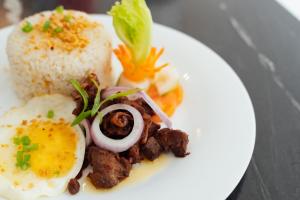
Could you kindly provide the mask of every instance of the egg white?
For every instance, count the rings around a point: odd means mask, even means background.
[[[157,73],[156,74],[154,79],[153,82],[156,86],[160,95],[162,95],[172,90],[177,86],[178,86],[179,80],[179,74],[176,68],[172,66],[167,66],[169,67],[166,67]]]
[[[62,118],[67,122],[71,123],[74,118],[72,112],[75,107],[75,104],[71,98],[56,94],[54,95],[47,95],[39,97],[36,97],[31,100],[24,106],[10,110],[0,118],[0,199],[2,197],[14,200],[31,200],[43,196],[55,196],[63,193],[66,189],[69,180],[77,175],[81,168],[83,163],[85,150],[85,139],[81,129],[77,126],[73,127],[78,137],[77,145],[75,154],[76,160],[71,170],[65,176],[48,179],[44,179],[37,176],[29,169],[21,173],[14,173],[16,169],[15,147],[11,138],[17,133],[15,128],[21,124],[23,120],[30,120],[35,119],[40,114],[40,120],[50,120],[46,117],[49,110],[53,110],[55,114],[52,120],[56,121]]]

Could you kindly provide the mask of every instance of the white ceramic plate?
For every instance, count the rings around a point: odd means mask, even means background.
[[[106,193],[87,193],[83,192],[73,197],[66,194],[54,199],[88,199],[115,200],[125,199],[136,200],[171,199],[176,200],[189,199],[218,200],[225,199],[233,190],[243,175],[250,161],[255,142],[255,118],[252,104],[245,88],[238,77],[226,62],[206,46],[186,35],[170,28],[156,24],[154,28],[154,45],[158,47],[166,47],[166,52],[163,59],[170,61],[172,65],[177,67],[181,75],[181,81],[185,91],[185,97],[184,102],[173,118],[174,127],[184,130],[190,134],[189,150],[191,154],[183,159],[172,158],[168,165],[148,179]],[[6,39],[11,29],[11,27],[0,30],[0,114],[12,107],[20,103],[13,92],[7,71],[7,60],[5,51]],[[119,43],[113,31],[111,18],[98,14],[95,18],[101,20],[113,37],[115,46]],[[117,66],[116,74],[120,70]]]

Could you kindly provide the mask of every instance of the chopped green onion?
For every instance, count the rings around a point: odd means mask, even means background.
[[[53,110],[49,110],[47,114],[47,118],[52,119],[54,116],[54,111]]]
[[[64,20],[67,22],[70,22],[72,18],[72,15],[69,14],[64,16]]]
[[[30,164],[29,165],[30,155],[28,154],[24,154],[24,152],[20,151],[18,151],[17,154],[17,162],[16,166],[22,169],[23,170],[25,170],[29,168]]]
[[[14,137],[13,140],[15,145],[19,145],[21,143],[21,139],[18,137]]]
[[[92,78],[90,80],[92,81],[94,85],[98,88],[100,87],[96,80]]]
[[[99,124],[101,124],[103,119],[103,113],[100,111],[97,116],[99,119]]]
[[[108,97],[100,103],[99,108],[105,103],[109,101],[113,100],[117,98],[128,96],[136,93],[141,91],[141,89],[135,88],[136,89],[132,89],[125,91],[114,94]]]
[[[33,28],[32,24],[28,21],[26,21],[26,22],[22,28],[22,31],[26,33],[28,33],[32,31],[33,29]]]
[[[100,89],[98,84],[95,80],[91,79],[91,81],[95,84],[97,88],[97,92],[92,109],[87,111],[86,110],[88,106],[89,97],[86,91],[81,87],[79,82],[75,80],[71,80],[71,83],[74,88],[78,91],[82,98],[84,103],[84,106],[81,112],[74,120],[71,125],[72,126],[74,126],[78,124],[85,119],[90,116],[94,116],[96,114],[103,104],[111,100],[122,97],[134,94],[142,90],[138,89],[133,89],[122,92],[120,92],[116,94],[111,95],[101,102],[100,99]]]
[[[74,126],[78,124],[85,119],[91,115],[91,110],[88,111],[84,112],[81,112],[74,120],[71,125],[72,126]]]
[[[56,27],[54,30],[55,35],[56,34],[59,33],[63,31],[63,28],[61,27]]]
[[[29,145],[31,142],[30,138],[27,136],[23,136],[21,139],[22,144],[25,146]]]
[[[30,154],[25,154],[23,158],[24,163],[25,162],[28,162],[30,160],[31,156]]]
[[[35,143],[36,144],[32,144],[31,147],[31,149],[29,150],[33,151],[38,149],[39,147],[39,145]]]
[[[94,116],[98,111],[100,107],[100,88],[98,83],[93,79],[91,79],[91,80],[96,87],[97,87],[97,92],[96,97],[95,97],[93,106],[91,112],[91,116]]]
[[[20,165],[23,161],[23,151],[17,151],[16,160],[17,158],[17,164]]]
[[[51,26],[51,22],[52,21],[48,20],[44,23],[43,27],[43,31],[47,31],[50,27]]]
[[[31,165],[27,162],[25,162],[19,167],[23,170],[27,170],[30,166]]]
[[[23,145],[23,149],[21,150],[28,152],[29,151],[33,151],[38,149],[38,144],[33,144],[31,145]]]
[[[56,12],[61,14],[62,13],[64,12],[64,7],[61,5],[55,8],[55,10]]]
[[[91,111],[91,116],[94,116],[98,111],[100,107],[100,89],[98,88],[96,96],[94,100],[94,104]]]
[[[76,117],[72,123],[72,126],[74,126],[78,124],[83,120],[89,116],[90,116],[91,112],[92,111],[89,111],[85,112],[86,108],[87,110],[88,105],[88,101],[89,97],[86,91],[81,87],[79,82],[73,79],[72,81],[71,79],[71,83],[74,88],[78,91],[82,98],[84,103],[84,105],[83,109],[80,114]]]
[[[140,91],[141,91],[141,89],[135,88],[136,89],[132,89],[122,92],[121,92],[111,95],[105,99],[99,104],[98,103],[96,107],[94,103],[95,108],[93,107],[94,111],[93,109],[92,111],[92,115],[93,117],[96,114],[101,107],[101,106],[107,102],[121,97],[125,97],[136,93]],[[102,117],[101,112],[98,113],[101,114],[97,116],[100,116],[100,124],[102,120]],[[95,113],[93,116],[93,110]]]
[[[89,97],[86,91],[82,88],[81,87],[79,82],[75,80],[71,80],[71,83],[74,88],[78,91],[82,98],[84,103],[84,107],[82,112],[86,110],[88,106],[88,101]]]
[[[18,151],[17,150],[16,157],[16,166],[20,168],[22,170],[26,170],[30,167],[30,163],[29,163],[31,156],[28,152],[39,149],[38,148],[38,144],[30,144],[31,142],[30,138],[28,136],[27,136],[20,137],[15,137],[14,140],[15,145],[19,145],[22,144],[23,149]]]

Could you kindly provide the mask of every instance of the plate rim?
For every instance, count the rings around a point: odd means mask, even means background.
[[[248,168],[252,158],[254,151],[256,143],[256,139],[257,127],[255,111],[251,97],[248,92],[247,88],[242,80],[235,71],[226,61],[224,58],[208,46],[195,38],[195,37],[176,29],[159,23],[154,22],[153,25],[162,28],[180,35],[182,37],[184,37],[192,41],[192,42],[205,48],[206,51],[222,60],[222,61],[227,67],[231,72],[230,73],[237,78],[237,79],[241,86],[243,91],[245,94],[249,104],[248,105],[251,116],[250,119],[251,117],[252,122],[249,121],[249,124],[252,124],[253,128],[252,139],[251,151],[248,152],[247,163],[243,169],[241,169],[242,173],[237,177],[239,177],[234,186],[230,191],[226,192],[224,197],[226,199],[236,188],[244,176]],[[111,17],[105,14],[101,14],[89,13],[89,14],[92,18],[97,19],[102,18],[111,19]],[[14,25],[11,25],[0,28],[0,32],[8,31],[9,30],[14,28]]]

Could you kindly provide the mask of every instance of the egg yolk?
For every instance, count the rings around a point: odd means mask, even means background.
[[[151,85],[147,91],[148,94],[155,102],[168,116],[172,116],[176,110],[177,107],[182,103],[183,99],[183,88],[178,84],[174,89],[163,95],[160,95],[156,86],[155,85]],[[156,122],[160,122],[160,118],[156,115],[151,119],[154,120]]]
[[[30,139],[32,144],[38,144],[38,149],[35,151],[29,152],[30,156],[30,170],[40,177],[49,179],[50,178],[63,176],[67,174],[73,166],[76,160],[75,154],[77,143],[77,136],[74,129],[70,125],[70,124],[61,119],[59,122],[33,120],[25,125],[18,127],[17,132],[18,136],[27,135]]]

